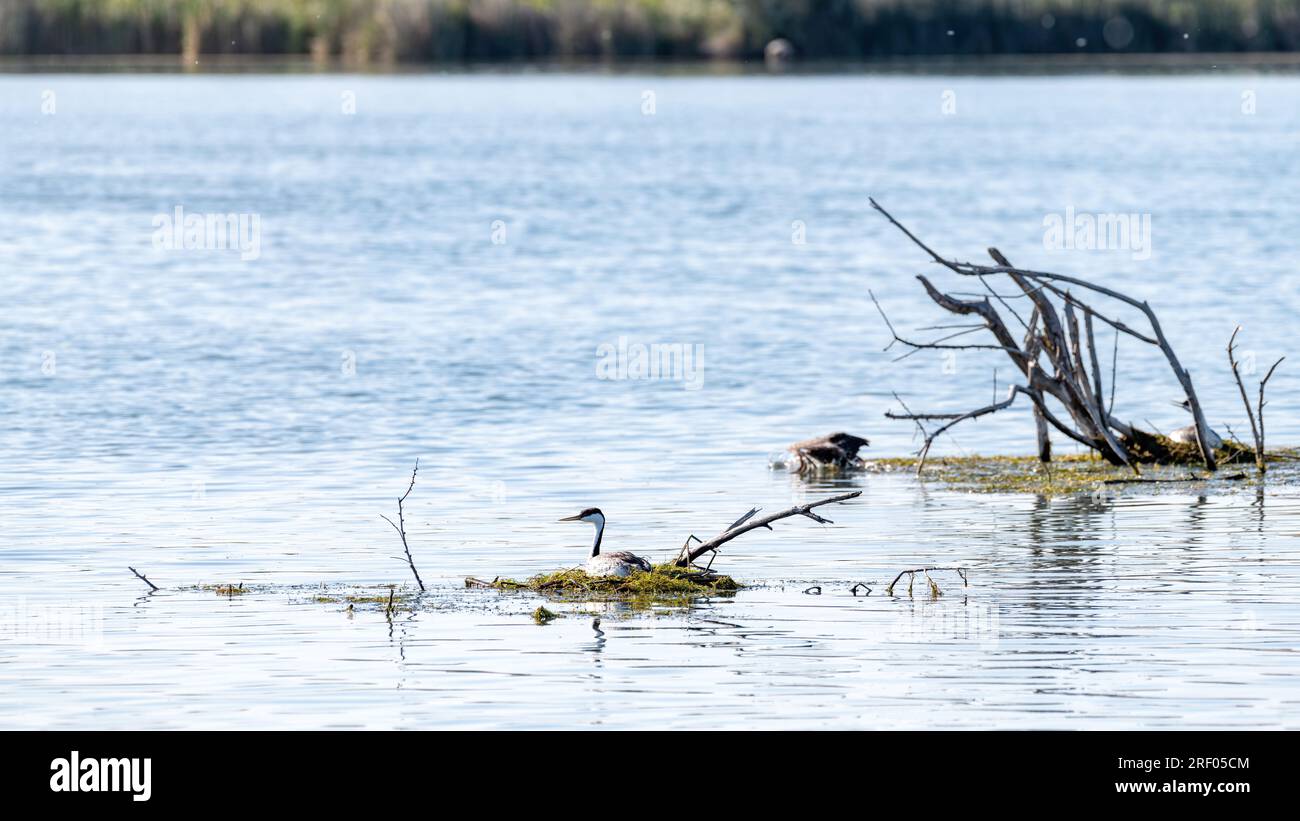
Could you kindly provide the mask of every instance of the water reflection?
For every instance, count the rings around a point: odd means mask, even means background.
[[[603,652],[606,640],[605,632],[601,628],[601,619],[598,617],[593,617],[591,624],[591,628],[594,634],[595,638],[594,642],[590,643],[587,649],[597,657]]]

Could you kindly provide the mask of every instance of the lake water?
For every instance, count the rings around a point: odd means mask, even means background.
[[[812,485],[767,467],[768,455],[792,441],[842,428],[871,438],[873,455],[904,455],[916,448],[908,424],[884,419],[896,390],[913,409],[964,410],[991,400],[1010,368],[987,351],[895,359],[869,287],[901,330],[951,322],[912,279],[919,272],[962,290],[868,207],[872,195],[943,254],[977,261],[994,244],[1020,265],[1093,277],[1150,301],[1196,382],[1212,426],[1249,434],[1222,350],[1234,325],[1243,324],[1242,351],[1262,368],[1295,346],[1300,79],[1291,75],[977,77],[911,76],[688,77],[490,74],[391,76],[0,75],[0,692],[0,724],[7,728],[453,727],[1218,728],[1300,727],[1300,490],[1283,482],[1233,489],[1126,490],[1055,499],[958,493],[895,474]],[[755,504],[771,511],[848,487],[864,495],[825,511],[833,526],[793,519],[733,542],[716,563],[754,588],[666,616],[561,606],[562,619],[539,627],[528,618],[536,598],[462,589],[464,575],[520,577],[581,562],[591,529],[554,520],[595,505],[611,519],[605,545],[666,558],[690,532],[707,538]],[[423,469],[407,506],[412,547],[430,589],[425,608],[396,617],[311,602],[312,586],[408,582],[387,523],[417,456]],[[1185,423],[1168,369],[1128,339],[1121,343],[1116,415],[1166,430]],[[1149,215],[1148,249],[1048,249],[1044,220],[1072,212]],[[155,248],[155,219],[187,213],[236,213],[258,222],[256,249]],[[603,379],[600,352],[621,343],[703,346],[691,379]],[[935,453],[1030,453],[1033,426],[1024,407],[957,428]],[[1300,388],[1287,361],[1270,384],[1269,441],[1297,444]],[[940,572],[941,598],[882,595],[897,570],[926,564],[964,565],[971,585]],[[256,591],[232,599],[180,587],[241,581]],[[128,564],[165,588],[151,596]]]

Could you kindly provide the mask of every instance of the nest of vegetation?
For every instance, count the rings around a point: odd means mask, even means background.
[[[321,591],[312,596],[312,601],[319,604],[345,604],[349,606],[359,606],[369,608],[390,609],[409,606],[415,603],[419,594],[409,590],[402,590],[395,587],[386,587],[378,590],[361,590],[350,592]]]
[[[1180,461],[1169,460],[1153,464],[1144,471],[1142,477],[1134,477],[1128,470],[1113,465],[1095,453],[1057,456],[1052,463],[1044,465],[1034,456],[949,456],[932,459],[922,478],[937,481],[963,491],[994,493],[1032,493],[1052,496],[1092,492],[1104,487],[1177,487],[1188,482],[1208,482],[1221,487],[1248,485],[1261,481],[1253,471],[1234,470],[1228,466],[1246,467],[1253,464],[1254,452],[1237,442],[1228,442],[1216,452],[1221,470],[1215,473],[1188,470],[1196,466],[1196,456]],[[1289,484],[1300,482],[1300,449],[1283,448],[1268,451],[1270,484]],[[866,463],[866,471],[885,473],[911,473],[915,464],[912,458],[878,458]],[[1196,444],[1169,443],[1190,453],[1196,453]]]
[[[498,578],[488,582],[473,578],[466,579],[466,587],[481,587],[502,590],[522,590],[564,596],[593,597],[660,597],[677,598],[686,596],[729,594],[743,587],[730,576],[696,567],[682,567],[669,563],[655,565],[650,572],[634,572],[627,576],[592,576],[579,567],[538,575],[521,582],[513,579]]]
[[[1120,440],[1133,460],[1140,464],[1173,465],[1192,465],[1204,461],[1197,442],[1178,442],[1159,434],[1150,434],[1135,428],[1130,435],[1122,436]],[[1255,450],[1235,441],[1223,441],[1222,446],[1215,451],[1215,459],[1218,466],[1237,465],[1253,465],[1256,460]]]

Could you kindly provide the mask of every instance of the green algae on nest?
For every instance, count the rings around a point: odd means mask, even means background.
[[[535,576],[523,582],[499,578],[489,583],[467,578],[466,585],[470,587],[486,587],[502,590],[525,590],[542,593],[591,597],[665,597],[672,598],[734,593],[743,586],[729,576],[693,568],[684,568],[669,564],[658,564],[649,572],[635,572],[628,576],[591,576],[579,567]]]
[[[627,577],[591,576],[580,567],[538,575],[523,581],[499,577],[490,582],[470,577],[465,580],[466,587],[511,592],[523,592],[541,595],[554,602],[578,607],[597,605],[603,608],[614,608],[615,615],[624,616],[648,612],[664,616],[678,609],[689,609],[714,598],[729,598],[743,586],[731,577],[694,567],[684,568],[671,564],[654,565],[650,572],[635,572]]]
[[[320,592],[312,597],[313,602],[323,604],[344,604],[382,610],[404,608],[414,604],[417,594],[385,586],[381,591],[358,591],[350,593]]]
[[[218,595],[231,597],[239,595],[243,595],[250,592],[250,588],[246,588],[241,581],[238,585],[228,584],[217,584],[199,585],[198,589],[213,591]]]
[[[1116,480],[1130,481],[1138,478],[1130,469],[1112,465],[1094,454],[1070,454],[1056,457],[1045,466],[1034,456],[983,456],[931,457],[920,477],[924,481],[937,481],[959,490],[983,493],[1031,493],[1048,496],[1095,492],[1103,488],[1145,486],[1140,483],[1117,485]],[[1235,470],[1221,470],[1216,474],[1207,474],[1203,470],[1193,473],[1194,465],[1142,465],[1142,479],[1189,480],[1185,483],[1206,482],[1235,487],[1260,481],[1253,470],[1247,469],[1244,481],[1227,481],[1238,474]],[[1296,467],[1300,452],[1297,448],[1269,451],[1269,483],[1300,482]],[[917,464],[913,457],[871,459],[864,467],[869,472],[894,473],[914,473]],[[1253,465],[1253,453],[1234,443],[1218,451],[1220,467]],[[1180,482],[1149,487],[1177,487]]]
[[[1141,465],[1184,465],[1191,466],[1203,463],[1199,445],[1195,442],[1177,442],[1163,435],[1147,433],[1133,428],[1133,436],[1122,436],[1121,440],[1131,459]],[[1215,461],[1219,467],[1231,465],[1254,464],[1256,451],[1238,442],[1227,440],[1215,452]]]

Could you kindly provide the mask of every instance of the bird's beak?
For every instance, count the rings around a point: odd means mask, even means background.
[[[580,515],[575,515],[563,518],[557,521],[560,522],[575,521],[580,521],[582,520]]]

